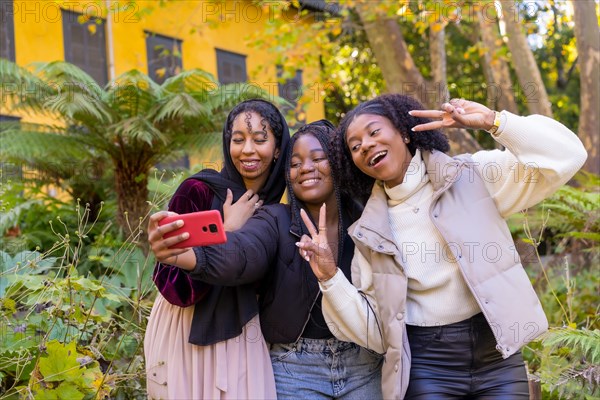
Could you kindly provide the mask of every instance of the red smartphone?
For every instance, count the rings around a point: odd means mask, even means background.
[[[159,226],[161,226],[177,220],[183,220],[185,225],[176,230],[164,234],[164,238],[168,238],[174,236],[187,232],[190,234],[189,238],[172,246],[174,248],[182,248],[211,245],[225,243],[227,240],[220,213],[218,210],[210,210],[165,217],[159,222]]]

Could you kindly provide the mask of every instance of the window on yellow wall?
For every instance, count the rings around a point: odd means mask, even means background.
[[[295,106],[298,102],[302,94],[302,69],[297,69],[294,76],[284,80],[282,83],[280,79],[283,74],[283,68],[280,66],[277,67],[278,86],[279,96],[285,99],[289,102]]]
[[[0,161],[0,183],[5,184],[10,181],[15,182],[21,182],[23,177],[22,165],[18,163],[14,163],[10,162]],[[0,114],[0,132],[6,129],[17,129],[21,119],[20,117],[9,116]]]
[[[182,41],[178,39],[165,36],[146,31],[146,46],[147,52],[148,74],[155,82],[162,84],[166,79],[179,73],[182,69],[182,59],[181,55]]]
[[[224,50],[216,49],[217,61],[217,67],[218,79],[221,84],[239,83],[247,81],[246,60],[246,56]]]
[[[4,58],[15,62],[14,28],[14,17],[13,0],[0,0],[0,58]]]
[[[65,61],[69,62],[78,66],[91,76],[101,86],[105,86],[108,80],[106,46],[105,21],[98,17],[89,17],[79,13],[65,10],[62,10],[64,44],[65,54]]]
[[[287,100],[293,107],[282,105],[281,110],[286,116],[292,114],[294,118],[294,122],[292,124],[292,129],[305,123],[306,119],[305,114],[297,106],[303,92],[303,87],[302,89],[303,82],[302,75],[303,71],[301,69],[297,69],[294,76],[281,81],[283,74],[283,70],[282,66],[277,66],[278,88],[279,96]]]

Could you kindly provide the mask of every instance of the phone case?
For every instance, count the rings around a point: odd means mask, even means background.
[[[172,232],[165,233],[164,238],[167,238],[187,232],[190,234],[189,238],[172,246],[175,248],[182,248],[202,246],[225,243],[227,240],[222,221],[220,212],[216,210],[209,210],[186,214],[182,214],[175,216],[169,216],[162,219],[159,223],[160,226],[167,224],[176,220],[184,220],[184,226]]]

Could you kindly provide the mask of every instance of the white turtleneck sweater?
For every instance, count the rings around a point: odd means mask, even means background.
[[[428,212],[432,201],[433,187],[426,172],[426,167],[418,149],[411,161],[404,179],[402,183],[392,188],[384,187],[388,200],[389,220],[396,244],[402,255],[402,265],[408,279],[406,324],[425,326],[445,325],[464,320],[478,313],[480,309],[461,274],[458,264],[449,249],[447,244],[428,216]]]
[[[388,198],[388,217],[394,232],[394,238],[402,254],[402,262],[409,281],[408,286],[406,320],[409,324],[426,325],[447,324],[463,320],[479,312],[479,307],[464,281],[452,256],[444,250],[445,242],[428,217],[428,212],[432,197],[432,189],[419,152],[411,162],[403,183],[393,188],[385,188]],[[522,117],[503,111],[496,140],[507,149],[475,152],[471,157],[501,215],[505,217],[536,204],[553,193],[579,170],[585,161],[587,154],[579,138],[565,126],[552,119],[538,115]],[[359,265],[361,288],[354,287],[339,270],[333,278],[320,284],[323,295],[323,310],[326,321],[337,328],[334,333],[338,339],[353,342],[380,352],[386,351],[380,337],[368,333],[378,331],[377,323],[361,292],[365,294],[374,302],[372,279],[372,268],[360,252],[355,252],[353,263]]]

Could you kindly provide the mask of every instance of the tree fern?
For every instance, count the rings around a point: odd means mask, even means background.
[[[188,70],[168,79],[160,85],[138,70],[126,71],[102,88],[87,74],[78,67],[62,61],[36,64],[30,69],[21,67],[7,60],[0,60],[0,79],[3,83],[3,94],[8,99],[12,111],[51,115],[57,119],[57,126],[46,126],[30,133],[23,125],[2,134],[1,140],[12,144],[0,152],[1,161],[10,159],[27,163],[37,168],[44,169],[54,166],[58,179],[79,179],[78,186],[85,192],[92,188],[96,176],[85,176],[85,170],[78,176],[58,167],[64,160],[81,164],[94,163],[105,168],[107,159],[111,162],[115,178],[114,187],[119,208],[117,219],[121,227],[137,229],[137,222],[144,219],[148,211],[147,198],[148,194],[147,183],[150,167],[177,150],[192,149],[205,141],[207,135],[215,135],[220,138],[220,129],[227,113],[237,102],[250,98],[270,98],[265,91],[242,84],[220,86],[211,74],[198,69]],[[47,132],[47,138],[40,135],[41,131]],[[90,186],[85,189],[86,178]]]
[[[567,327],[553,329],[549,331],[540,338],[546,350],[546,355],[542,362],[542,368],[539,374],[542,380],[552,391],[556,390],[560,395],[570,398],[585,398],[585,396],[597,394],[600,383],[600,330],[576,329]],[[564,361],[559,364],[558,360]]]
[[[600,364],[600,331],[598,330],[563,328],[558,328],[549,331],[541,337],[544,345],[554,349],[561,347],[568,347],[572,355],[583,359],[592,364]]]
[[[529,210],[526,215],[522,214],[511,217],[511,224],[518,233],[520,229],[515,226],[522,226],[526,217],[527,223],[532,231],[547,230],[549,234],[554,240],[568,238],[579,241],[581,245],[589,251],[597,251],[600,245],[600,194],[598,183],[600,178],[596,175],[581,171],[576,177],[579,186],[575,187],[564,185],[556,193],[535,207]]]

